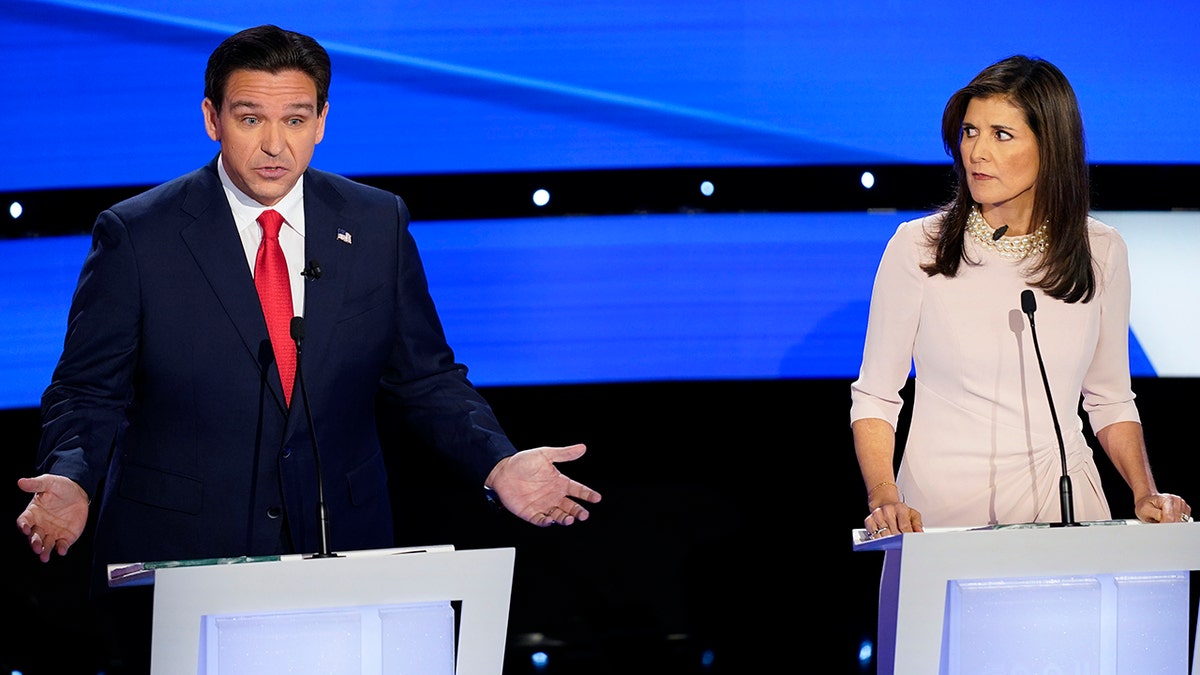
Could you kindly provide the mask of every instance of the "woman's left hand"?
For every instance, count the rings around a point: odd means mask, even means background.
[[[1176,495],[1163,493],[1152,493],[1136,501],[1135,514],[1141,521],[1154,523],[1190,522],[1192,509],[1185,500]]]

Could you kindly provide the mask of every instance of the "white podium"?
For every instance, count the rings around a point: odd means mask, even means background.
[[[233,675],[243,673],[444,673],[448,675],[498,675],[502,672],[515,554],[515,549],[456,550],[446,547],[358,551],[327,558],[300,556],[159,563],[109,567],[120,579],[109,584],[153,583],[152,675],[191,673],[202,675]]]
[[[867,541],[863,530],[853,530],[854,550],[885,552],[883,580],[880,590],[877,650],[878,673],[922,674],[1095,673],[1186,673],[1188,660],[1190,571],[1200,569],[1200,527],[1195,523],[1148,525],[1133,521],[1109,521],[1070,527],[1016,526],[976,529],[937,529]]]

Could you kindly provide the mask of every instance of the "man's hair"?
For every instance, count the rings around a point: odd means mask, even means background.
[[[220,111],[224,102],[225,89],[232,72],[239,70],[261,71],[274,74],[291,70],[302,72],[312,79],[316,87],[318,113],[322,111],[327,100],[331,73],[330,59],[325,49],[311,37],[282,29],[273,25],[262,25],[241,31],[225,39],[210,55],[205,74],[205,97],[211,100],[216,110]]]

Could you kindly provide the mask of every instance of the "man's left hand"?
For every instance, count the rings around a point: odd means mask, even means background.
[[[595,503],[600,501],[601,495],[594,490],[564,475],[555,467],[555,463],[576,460],[587,450],[584,444],[563,447],[543,447],[525,450],[502,460],[491,471],[486,484],[493,489],[506,509],[521,518],[537,526],[568,525],[588,519],[590,513],[580,502]]]

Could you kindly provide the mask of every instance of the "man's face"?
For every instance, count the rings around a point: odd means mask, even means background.
[[[235,185],[246,194],[265,206],[273,206],[292,189],[308,166],[316,145],[322,140],[328,103],[318,111],[316,86],[310,77],[300,71],[290,70],[274,74],[256,70],[235,70],[226,84],[223,107],[219,112],[209,98],[204,99],[202,106],[208,136],[221,144],[223,166]]]

